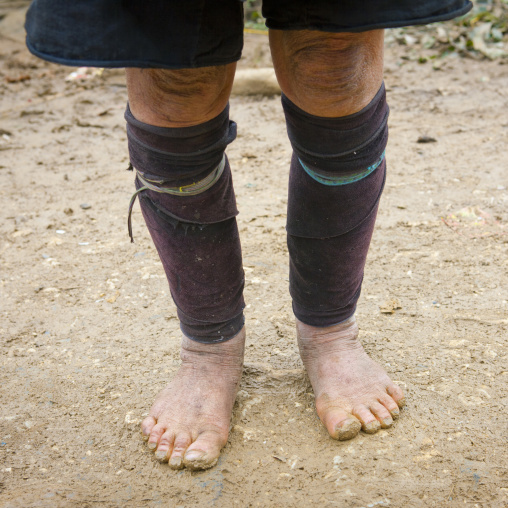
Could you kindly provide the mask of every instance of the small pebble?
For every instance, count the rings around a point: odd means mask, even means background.
[[[59,234],[64,234],[67,233],[63,230],[56,230],[56,233]]]
[[[84,203],[80,204],[80,207],[84,210],[90,209],[91,207],[91,205],[87,203]]]
[[[431,143],[436,142],[438,141],[434,138],[433,137],[424,135],[425,136],[420,136],[417,141],[417,143]]]

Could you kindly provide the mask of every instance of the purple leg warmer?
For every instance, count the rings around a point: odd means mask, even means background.
[[[384,155],[388,134],[387,124],[388,110],[384,85],[369,105],[359,112],[346,117],[334,118],[315,117],[301,110],[283,95],[282,100],[290,140],[294,149],[290,172],[287,227],[290,262],[290,287],[294,313],[299,320],[309,325],[321,327],[331,326],[347,319],[354,314],[360,293],[367,253],[372,235],[379,201],[384,186],[386,165]]]
[[[205,343],[223,342],[235,336],[244,325],[243,298],[244,277],[239,236],[236,220],[237,211],[230,167],[224,152],[226,146],[236,137],[236,124],[230,122],[228,108],[215,118],[201,125],[183,128],[165,128],[148,125],[136,120],[127,107],[126,115],[130,160],[137,173],[136,186],[143,215],[165,270],[183,333],[191,339]]]

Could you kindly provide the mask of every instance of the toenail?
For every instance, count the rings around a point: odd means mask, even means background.
[[[367,433],[374,433],[378,431],[380,426],[379,422],[377,421],[366,423],[363,430]]]
[[[149,435],[147,434],[142,433],[142,438],[145,442],[146,441],[149,439]]]
[[[200,459],[204,456],[204,452],[203,451],[195,450],[191,450],[185,454],[185,460],[188,461],[195,461]]]
[[[393,425],[393,419],[390,417],[388,417],[382,420],[382,426],[385,427],[389,427]]]
[[[164,460],[167,456],[167,450],[159,450],[155,452],[155,455],[156,459],[160,460]]]
[[[405,406],[406,405],[406,401],[405,398],[400,399],[398,402],[397,401],[399,407],[401,408]]]
[[[179,469],[183,466],[182,462],[182,458],[179,456],[175,457],[172,457],[169,463],[169,464],[172,468]]]
[[[392,416],[394,419],[399,417],[400,413],[399,409],[397,408],[393,409],[391,409],[390,412]]]
[[[360,422],[355,419],[349,419],[336,426],[336,439],[342,441],[351,439],[357,435],[360,430],[361,426]]]
[[[154,450],[157,446],[157,443],[155,442],[149,442],[148,445],[147,445],[150,450]]]

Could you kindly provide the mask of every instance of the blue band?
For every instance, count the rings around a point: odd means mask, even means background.
[[[376,170],[385,158],[385,152],[384,150],[379,159],[375,163],[364,170],[353,175],[343,176],[339,175],[335,176],[326,176],[319,174],[304,164],[300,158],[299,161],[302,167],[308,175],[316,181],[324,185],[331,186],[339,186],[354,183],[366,177]]]

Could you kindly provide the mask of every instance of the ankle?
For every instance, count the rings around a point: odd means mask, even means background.
[[[180,356],[183,364],[201,361],[208,364],[216,364],[225,367],[243,367],[245,340],[245,326],[236,336],[226,342],[206,344],[194,341],[185,336],[182,339]]]
[[[345,321],[329,327],[316,327],[305,324],[296,319],[297,336],[299,348],[302,356],[311,355],[316,352],[317,348],[319,349],[319,354],[337,352],[347,350],[363,348],[358,338],[359,330],[354,315]]]

